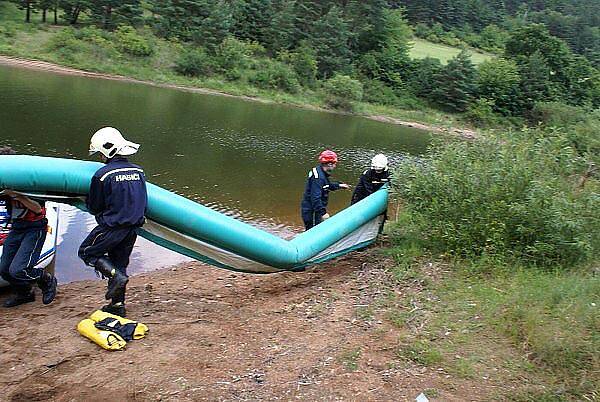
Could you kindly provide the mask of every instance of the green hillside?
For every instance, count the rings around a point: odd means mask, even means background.
[[[414,59],[422,59],[427,57],[438,58],[442,63],[446,64],[451,59],[458,55],[461,51],[461,49],[441,44],[434,43],[421,39],[416,38],[411,41],[410,57]],[[488,53],[484,53],[474,50],[469,50],[473,63],[478,64],[493,57],[494,56]]]

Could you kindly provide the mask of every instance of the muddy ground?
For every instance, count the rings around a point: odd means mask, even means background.
[[[203,401],[289,400],[412,401],[424,390],[435,390],[436,400],[453,401],[484,400],[494,391],[494,386],[474,379],[468,380],[456,378],[439,369],[422,367],[398,356],[398,345],[403,329],[384,320],[359,316],[360,309],[375,301],[378,290],[373,285],[386,262],[377,250],[370,249],[302,273],[288,273],[263,276],[234,273],[197,263],[192,263],[133,277],[128,288],[128,316],[148,324],[151,333],[144,339],[130,342],[125,351],[111,352],[103,350],[78,334],[76,324],[103,303],[104,283],[100,281],[82,281],[61,286],[56,301],[43,307],[39,291],[36,302],[10,309],[0,307],[0,399],[8,401],[132,401]],[[0,303],[7,297],[5,291],[0,294]]]

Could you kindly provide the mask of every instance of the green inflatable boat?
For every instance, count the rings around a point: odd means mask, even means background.
[[[147,188],[148,196],[147,221],[140,230],[140,235],[157,244],[197,260],[231,270],[254,273],[269,273],[296,270],[331,259],[367,245],[375,241],[382,223],[388,200],[387,188],[383,188],[372,195],[333,216],[324,222],[288,241],[180,196],[148,182]],[[62,196],[64,202],[84,208],[83,202],[77,198],[87,194],[93,174],[103,164],[95,162],[57,158],[20,155],[2,155],[0,159],[0,188],[10,188],[18,191],[35,193],[52,200]]]

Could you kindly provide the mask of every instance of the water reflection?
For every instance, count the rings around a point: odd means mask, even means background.
[[[79,245],[96,224],[94,217],[69,205],[61,204],[59,211],[58,244],[55,267],[58,283],[65,283],[80,280],[96,278],[93,268],[87,266],[78,258],[77,253]],[[138,238],[132,254],[128,272],[132,274],[142,273],[183,262],[188,261],[186,257],[156,245],[142,238]]]
[[[371,121],[363,118],[311,111],[279,105],[269,105],[226,97],[204,95],[131,83],[59,75],[0,66],[0,145],[12,145],[19,153],[88,159],[87,150],[90,135],[101,126],[110,125],[117,127],[131,140],[141,144],[140,151],[132,160],[144,167],[149,181],[231,216],[288,238],[302,228],[299,206],[307,173],[316,164],[316,157],[323,148],[330,148],[339,153],[340,161],[334,179],[354,184],[374,153],[385,152],[393,164],[408,154],[417,155],[424,152],[431,136],[422,131]],[[76,247],[93,224],[90,217],[85,216],[73,215],[64,236],[59,265],[69,267],[63,281],[94,275],[76,258]],[[136,246],[131,270],[138,272],[170,264],[180,257],[140,240]],[[340,211],[350,203],[350,191],[332,194],[330,205],[331,212]]]

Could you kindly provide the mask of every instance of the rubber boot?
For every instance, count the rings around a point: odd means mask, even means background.
[[[38,285],[42,291],[42,302],[46,305],[51,303],[55,299],[57,292],[57,278],[46,271],[45,270],[38,282]]]
[[[4,302],[4,307],[10,308],[11,307],[15,307],[19,305],[35,301],[35,293],[31,290],[25,293],[16,293]]]
[[[124,289],[128,281],[128,277],[119,271],[110,260],[104,257],[100,257],[96,262],[95,266],[96,270],[109,279],[107,291],[105,295],[105,299],[112,299],[117,292]]]
[[[126,315],[126,309],[124,303],[120,302],[116,303],[110,303],[102,307],[101,311],[108,313],[116,315],[124,318]]]

